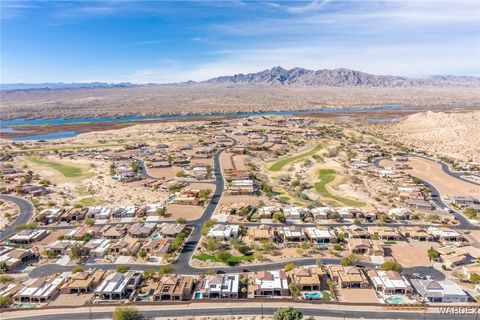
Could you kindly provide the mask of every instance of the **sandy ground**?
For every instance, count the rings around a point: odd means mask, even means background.
[[[402,170],[430,183],[436,188],[438,189],[442,197],[451,196],[471,196],[476,198],[480,198],[480,187],[470,183],[457,179],[446,174],[442,169],[440,164],[433,161],[417,157],[409,157],[409,161],[407,163],[413,168],[408,170]],[[388,167],[393,166],[394,162],[387,160],[382,160],[380,163],[381,166]]]
[[[389,139],[400,142],[413,147],[423,149],[433,153],[437,153],[457,159],[480,161],[480,119],[480,111],[465,113],[448,113],[428,111],[411,115],[405,119],[398,122],[373,127],[384,135]]]
[[[384,247],[390,249],[389,252],[391,249],[391,254],[395,259],[398,262],[404,267],[425,266],[431,263],[429,260],[427,253],[430,247],[436,248],[440,246],[440,244],[436,242],[410,241],[412,242],[401,241],[397,241],[397,244],[386,246]]]
[[[197,206],[177,205],[167,204],[166,207],[167,210],[166,215],[164,220],[171,220],[173,221],[180,217],[189,220],[197,219],[197,218],[201,217],[202,214],[204,210],[205,209],[201,206]]]
[[[93,298],[93,293],[89,293],[85,294],[60,294],[52,301],[47,305],[49,306],[79,306],[83,305],[89,301]]]
[[[363,303],[377,303],[379,302],[378,298],[373,289],[349,288],[338,288],[337,286],[336,290],[337,300],[340,302]]]
[[[18,214],[18,207],[14,204],[12,202],[6,201],[0,201],[0,230],[2,230],[10,224],[10,222],[13,222]]]
[[[268,200],[266,197],[250,195],[228,195],[224,194],[219,202],[218,208],[223,207],[221,206],[231,204],[237,202],[242,202],[249,203],[255,205],[257,205],[260,200],[267,202]]]
[[[178,172],[183,170],[182,168],[174,166],[170,167],[164,168],[147,168],[148,173],[152,176],[156,177],[157,178],[163,178],[167,180],[175,178],[177,173]]]

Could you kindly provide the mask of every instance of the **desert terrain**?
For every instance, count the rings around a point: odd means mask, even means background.
[[[464,87],[424,87],[396,88],[386,87],[380,88],[347,86],[343,87],[324,86],[318,87],[301,87],[279,86],[211,84],[177,84],[173,85],[148,85],[130,88],[67,89],[2,91],[0,95],[2,102],[0,112],[2,119],[35,118],[59,118],[98,117],[135,115],[152,116],[171,114],[195,114],[226,113],[290,110],[314,110],[326,107],[351,108],[353,106],[371,107],[381,104],[399,104],[407,106],[428,106],[432,107],[449,106],[478,106],[480,100],[476,88]]]

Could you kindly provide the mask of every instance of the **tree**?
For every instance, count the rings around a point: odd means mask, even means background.
[[[148,269],[143,272],[143,278],[146,280],[148,280],[154,277],[156,273],[157,272],[153,269]]]
[[[209,252],[214,252],[218,250],[221,246],[221,245],[220,241],[214,238],[210,238],[207,240],[206,247]]]
[[[166,213],[166,208],[164,207],[160,207],[162,208],[158,208],[156,211],[156,214],[159,216],[164,216]]]
[[[79,272],[83,272],[84,271],[82,267],[80,266],[75,266],[72,270],[71,272],[72,274],[73,275]]]
[[[276,311],[274,315],[274,320],[299,320],[303,318],[303,314],[299,311],[296,309],[292,307],[288,307],[286,308],[281,308]]]
[[[124,273],[128,271],[129,269],[130,271],[130,267],[129,266],[124,264],[121,264],[116,267],[116,271],[120,273]]]
[[[133,307],[116,307],[114,311],[112,316],[112,320],[141,320],[142,316],[139,314],[137,309]]]
[[[12,299],[9,297],[4,296],[0,296],[0,308],[6,308],[12,303]]]
[[[4,261],[0,261],[0,271],[5,272],[7,271],[7,263]]]
[[[0,275],[0,283],[2,284],[10,282],[11,282],[15,279],[13,277],[6,275]]]
[[[174,267],[170,264],[162,266],[161,266],[159,270],[159,275],[161,276],[172,273],[174,271]]]
[[[300,287],[297,283],[293,282],[291,282],[289,286],[289,289],[293,299],[297,299],[300,295],[301,288]]]
[[[384,271],[388,271],[392,270],[394,271],[401,272],[402,270],[402,265],[395,261],[387,261],[383,263],[380,268]]]
[[[476,284],[480,282],[480,275],[476,273],[473,273],[471,274],[469,279],[471,283]]]
[[[288,263],[284,266],[284,270],[287,272],[292,270],[296,268],[297,267],[295,263]]]
[[[89,226],[93,226],[95,222],[95,220],[91,218],[89,218],[85,220],[85,224]]]
[[[284,222],[285,220],[284,214],[280,212],[277,212],[273,214],[273,220],[276,221],[280,222]]]
[[[273,248],[272,242],[271,244],[267,239],[262,239],[261,242],[261,247],[263,251],[271,251]]]
[[[70,248],[69,257],[73,260],[75,260],[81,257],[83,253],[84,250],[82,245],[78,243],[76,243]]]
[[[132,160],[131,165],[131,167],[134,172],[138,172],[139,170],[139,166],[136,160]]]
[[[471,219],[475,217],[476,217],[476,212],[474,208],[469,207],[464,210],[464,214],[469,218]]]
[[[176,177],[185,177],[186,174],[185,173],[182,169],[180,172],[179,170],[176,174]]]
[[[359,259],[357,255],[355,254],[351,254],[341,259],[340,264],[343,266],[350,266],[355,265],[358,261]]]
[[[201,189],[203,190],[199,190],[198,196],[200,199],[207,200],[212,191],[211,189]]]
[[[178,217],[176,220],[176,223],[179,224],[184,224],[188,221],[186,219],[182,217]]]
[[[432,247],[429,248],[431,249],[428,249],[427,253],[430,261],[435,260],[437,260],[438,259],[440,255],[439,256],[439,252],[438,252]]]
[[[360,226],[362,224],[360,220],[358,219],[354,219],[353,224],[353,225]]]
[[[141,249],[139,253],[139,257],[143,259],[145,259],[147,256],[147,252],[143,249]]]

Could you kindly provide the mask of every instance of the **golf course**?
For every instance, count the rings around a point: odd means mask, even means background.
[[[275,172],[281,171],[286,165],[296,162],[309,157],[312,156],[318,152],[323,148],[323,144],[317,144],[315,147],[303,153],[294,155],[280,159],[274,163],[270,166],[269,170]]]
[[[337,174],[334,169],[320,169],[319,172],[319,177],[320,181],[317,182],[313,185],[317,193],[324,198],[333,200],[338,203],[348,206],[356,207],[360,207],[365,206],[365,203],[360,201],[355,200],[338,196],[333,194],[329,190],[327,186],[335,180]]]

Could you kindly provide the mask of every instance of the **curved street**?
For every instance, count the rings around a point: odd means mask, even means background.
[[[458,223],[450,228],[454,229],[475,230],[480,230],[480,226],[473,224],[467,219],[463,215],[463,214],[449,207],[443,200],[438,190],[433,185],[426,181],[412,175],[411,176],[417,179],[428,188],[430,189],[432,195],[437,195],[436,197],[432,197],[432,200],[439,209],[443,210],[446,208],[450,209],[450,213]],[[373,165],[378,168],[381,168],[380,163],[386,157],[378,157],[373,160]],[[446,170],[445,173],[450,175]],[[455,176],[451,175],[451,176],[456,178]]]
[[[13,235],[15,226],[27,223],[31,218],[33,214],[34,210],[33,204],[29,201],[23,198],[10,195],[5,195],[1,194],[0,197],[1,200],[9,201],[13,203],[18,207],[19,213],[17,217],[13,223],[2,231],[0,233],[0,241],[1,241]]]

